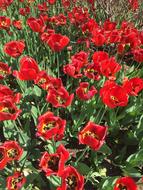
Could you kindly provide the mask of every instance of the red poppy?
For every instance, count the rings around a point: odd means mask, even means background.
[[[71,105],[72,101],[74,97],[74,94],[69,95],[68,91],[63,87],[62,87],[57,90],[53,89],[55,88],[50,88],[48,92],[46,100],[47,100],[47,102],[51,103],[55,108],[59,107],[63,107],[64,108],[70,105]]]
[[[9,30],[11,23],[11,21],[9,17],[4,16],[0,16],[0,29],[2,29]]]
[[[139,92],[143,89],[143,79],[136,77],[137,78],[133,78],[128,80],[128,79],[124,82],[123,87],[129,95],[136,96],[137,96]]]
[[[124,88],[116,84],[115,82],[111,81],[106,81],[104,85],[100,90],[100,96],[102,100],[108,107],[113,108],[117,107],[118,106],[126,106],[128,102],[128,95]]]
[[[23,52],[25,47],[25,45],[24,41],[20,40],[22,41],[11,41],[5,44],[4,47],[4,52],[10,56],[15,58],[20,56]]]
[[[55,153],[51,154],[47,152],[44,152],[44,153],[41,159],[40,158],[40,163],[39,165],[41,169],[45,172],[47,176],[54,175],[59,175],[64,168],[65,163],[68,159],[69,157],[69,153],[62,144],[57,148],[57,149]]]
[[[92,85],[88,91],[89,83],[87,82],[82,82],[78,85],[80,86],[76,89],[76,95],[82,100],[88,100],[92,98],[97,92],[96,88],[93,86]]]
[[[37,75],[39,72],[38,64],[37,63],[32,57],[25,56],[21,58],[20,61],[20,71],[15,71],[14,70],[13,75],[21,80],[32,80],[36,79]]]
[[[15,103],[19,103],[19,102],[21,98],[21,94],[19,93],[15,93],[8,87],[0,84],[0,101],[7,100],[9,100]]]
[[[7,159],[6,150],[4,146],[2,144],[0,147],[0,170],[3,170],[7,164]]]
[[[7,161],[10,162],[13,160],[19,160],[21,157],[23,153],[23,150],[16,141],[7,141],[2,145],[5,147],[7,156]]]
[[[78,173],[78,172],[74,167],[70,166],[67,167],[62,171],[60,177],[61,175],[62,180],[62,184],[61,186],[56,189],[58,190],[83,190],[84,188],[84,177]]]
[[[23,173],[17,171],[11,176],[7,177],[7,181],[6,179],[7,185],[6,183],[7,190],[20,190],[25,183],[26,183],[26,179],[23,174]]]
[[[58,52],[62,50],[65,46],[67,46],[70,41],[70,40],[67,36],[63,36],[60,34],[52,34],[49,38],[47,42],[47,43],[52,50]]]
[[[104,143],[107,132],[107,127],[105,126],[98,125],[92,122],[88,122],[86,126],[79,132],[79,141],[81,144],[85,144],[89,146],[93,149],[95,150],[99,150],[100,148],[103,144]]]
[[[44,32],[45,26],[44,22],[41,18],[37,18],[31,17],[27,19],[27,25],[35,32]]]
[[[11,73],[11,69],[6,63],[0,62],[0,80],[4,79],[5,77]]]
[[[136,184],[134,180],[130,177],[120,177],[122,178],[118,178],[114,186],[114,190],[121,190],[125,189],[130,190],[137,190],[138,189]]]
[[[136,49],[138,50],[134,50],[133,53],[133,54],[135,61],[139,62],[143,62],[143,49]]]
[[[47,140],[54,138],[55,142],[57,140],[61,140],[63,138],[66,124],[66,120],[62,120],[60,117],[56,116],[51,112],[47,111],[49,112],[47,112],[43,115],[41,115],[38,119],[39,122],[37,128],[37,136],[42,137]]]
[[[11,120],[16,120],[16,118],[20,115],[21,111],[22,110],[20,110],[16,107],[14,103],[13,104],[11,100],[4,99],[6,100],[1,101],[0,104],[0,121]]]

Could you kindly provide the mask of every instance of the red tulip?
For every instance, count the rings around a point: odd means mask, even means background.
[[[115,184],[114,189],[115,190],[127,189],[128,190],[137,190],[138,189],[136,184],[134,180],[130,177],[120,177],[122,178],[118,178]]]
[[[83,190],[84,188],[84,177],[78,173],[76,169],[74,167],[70,166],[66,167],[61,173],[60,176],[62,179],[62,185],[56,189],[59,190],[77,190],[75,189],[79,190]]]
[[[71,105],[73,98],[74,98],[74,94],[69,95],[69,94],[65,88],[63,87],[62,87],[57,90],[53,89],[55,88],[50,88],[47,95],[47,99],[46,97],[47,102],[51,103],[55,108],[59,107],[63,107],[64,108],[70,105]]]
[[[44,138],[46,140],[48,140],[54,138],[55,142],[57,140],[61,140],[63,138],[66,124],[66,120],[62,120],[60,117],[56,116],[51,112],[47,112],[43,115],[42,115],[38,118],[39,122],[37,128],[37,136]]]
[[[17,171],[11,176],[7,177],[7,181],[6,179],[7,185],[6,183],[7,190],[20,190],[25,183],[26,183],[26,179],[23,174],[23,173]]]
[[[57,148],[57,149],[55,153],[51,154],[47,152],[44,152],[44,153],[41,159],[40,158],[40,163],[39,165],[42,170],[46,173],[46,176],[54,175],[58,175],[63,171],[65,163],[69,157],[69,153],[62,144]]]
[[[100,148],[103,144],[104,143],[107,132],[107,127],[105,126],[98,125],[92,122],[88,122],[88,123],[79,133],[79,141],[81,144],[85,144],[89,146],[93,149],[97,151],[97,150],[101,149]]]
[[[11,67],[9,67],[6,63],[0,62],[0,80],[4,79],[5,77],[11,73]]]
[[[63,36],[60,34],[52,34],[49,38],[47,42],[47,43],[52,50],[58,52],[62,50],[65,46],[67,46],[70,40],[67,36]]]
[[[20,71],[15,71],[14,70],[13,75],[21,80],[35,80],[37,76],[38,72],[39,74],[39,69],[37,63],[32,57],[25,56],[21,58],[20,63]]]
[[[4,52],[10,56],[15,58],[20,56],[23,52],[25,47],[25,45],[24,41],[11,41],[7,43],[4,45]]]
[[[82,100],[88,100],[92,98],[97,92],[96,88],[93,86],[92,85],[88,91],[89,83],[87,82],[82,82],[78,85],[80,86],[76,89],[76,95]]]
[[[11,23],[11,19],[5,16],[0,16],[0,29],[2,29],[9,30]]]

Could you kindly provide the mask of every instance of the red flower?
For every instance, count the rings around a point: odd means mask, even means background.
[[[19,30],[23,29],[22,28],[22,20],[14,20],[12,23],[14,27],[18,29]]]
[[[11,73],[11,69],[6,63],[0,62],[0,80],[4,79],[5,77]]]
[[[36,84],[45,90],[47,90],[51,87],[55,88],[56,89],[57,89],[63,86],[62,82],[60,78],[55,78],[50,76],[44,71],[40,71],[37,76],[35,80],[34,79],[35,84]]]
[[[53,34],[55,34],[55,31],[51,29],[48,29],[47,31],[41,34],[40,39],[44,42],[46,43],[49,39],[49,37]]]
[[[84,177],[78,173],[76,169],[74,167],[70,166],[66,167],[61,173],[62,183],[61,187],[58,187],[57,190],[82,190],[84,189]]]
[[[7,161],[10,162],[13,160],[19,160],[21,157],[23,153],[23,150],[16,141],[7,141],[2,145],[5,147],[7,156]]]
[[[19,103],[21,96],[21,94],[19,93],[14,94],[14,92],[8,87],[0,84],[0,101],[9,100],[15,103]]]
[[[15,71],[14,70],[13,75],[21,80],[32,80],[36,79],[38,72],[39,74],[39,69],[37,63],[32,57],[25,56],[21,58],[20,63],[20,71]]]
[[[47,100],[47,102],[51,103],[55,108],[60,107],[64,107],[64,108],[70,105],[71,105],[72,101],[74,97],[74,94],[69,95],[69,94],[65,88],[63,87],[62,87],[57,90],[53,89],[55,88],[50,88],[48,92],[46,100]]]
[[[20,56],[23,52],[25,47],[25,45],[24,41],[11,41],[7,43],[4,45],[4,52],[10,56],[15,58]]]
[[[60,51],[66,46],[67,46],[70,40],[67,36],[63,36],[60,34],[52,34],[49,38],[47,42],[47,43],[53,51],[59,52]]]
[[[41,18],[37,18],[31,17],[27,19],[27,23],[30,28],[35,32],[43,32],[45,28],[45,26],[44,22]]]
[[[137,186],[134,180],[130,177],[122,177],[118,179],[117,180],[115,184],[114,189],[115,190],[119,190],[123,189],[132,190],[137,190]]]
[[[105,60],[101,63],[100,68],[101,74],[112,80],[115,80],[116,78],[114,75],[118,72],[120,71],[121,67],[117,62],[116,62],[114,57],[110,58],[106,60]]]
[[[48,0],[48,3],[52,5],[56,3],[56,0]]]
[[[92,122],[88,122],[86,126],[79,132],[79,141],[81,144],[85,144],[89,146],[93,149],[95,150],[99,150],[100,148],[103,144],[105,140],[105,137],[107,133],[107,127],[105,126],[98,125]]]
[[[44,139],[48,140],[54,138],[55,142],[57,140],[61,140],[63,138],[66,124],[66,120],[62,120],[60,117],[56,116],[51,112],[47,112],[43,115],[42,115],[38,118],[39,122],[37,128],[37,136],[43,137]]]
[[[7,164],[7,159],[6,150],[4,146],[2,146],[4,145],[0,146],[0,170],[4,169]]]
[[[7,185],[6,186],[8,190],[20,190],[25,183],[26,182],[26,178],[24,177],[23,173],[19,172],[16,171],[13,175],[8,177],[6,181],[7,181]]]
[[[84,70],[84,73],[87,78],[95,80],[99,80],[100,78],[99,72],[98,72],[95,64],[93,63],[88,65],[87,66]]]
[[[81,75],[80,71],[83,65],[82,62],[78,61],[80,62],[77,62],[65,65],[63,68],[63,72],[68,75],[74,78],[81,78],[82,77],[82,73]]]
[[[48,152],[44,152],[44,153],[41,159],[40,158],[40,163],[39,165],[41,169],[45,172],[47,176],[54,175],[59,175],[64,168],[65,163],[68,159],[69,157],[69,153],[62,144],[57,148],[57,149],[56,153],[50,154]]]
[[[87,82],[81,82],[79,86],[76,90],[76,95],[82,100],[88,100],[92,98],[97,92],[96,88],[93,86],[92,85],[88,91],[89,83]]]
[[[130,4],[132,9],[134,10],[138,9],[139,5],[138,0],[128,0]]]
[[[100,96],[102,99],[102,100],[108,107],[113,108],[114,108],[118,106],[126,106],[128,102],[128,95],[124,88],[116,84],[115,82],[111,81],[106,81],[104,85],[100,90]]]
[[[0,121],[11,120],[16,120],[16,119],[19,115],[21,113],[21,109],[20,111],[11,100],[6,100],[6,99],[2,101],[0,101]]]
[[[9,30],[11,23],[11,22],[10,18],[9,18],[5,16],[0,16],[0,29],[2,29]]]
[[[135,61],[139,62],[143,62],[143,49],[137,49],[139,50],[135,50],[134,49],[133,54]]]
[[[137,78],[133,78],[125,81],[123,85],[123,87],[129,95],[136,96],[137,96],[139,92],[143,89],[143,79],[139,78],[135,77]]]
[[[92,40],[92,41],[96,46],[100,46],[104,45],[106,39],[105,38],[104,34],[97,32],[93,35]]]
[[[29,14],[30,14],[30,7],[26,6],[28,7],[22,8],[19,9],[19,14],[23,16],[25,16]]]

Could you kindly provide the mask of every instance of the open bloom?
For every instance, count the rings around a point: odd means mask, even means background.
[[[110,108],[114,108],[118,106],[126,106],[128,102],[128,95],[125,89],[117,84],[113,81],[106,81],[104,85],[100,90],[100,96],[104,104],[105,104]]]
[[[4,52],[10,56],[15,58],[20,56],[23,52],[25,47],[25,45],[24,41],[20,40],[22,41],[18,40],[20,41],[11,41],[5,44],[4,47]]]
[[[56,189],[58,190],[83,190],[84,186],[84,177],[78,173],[78,172],[74,167],[70,166],[66,167],[61,173],[60,176],[62,179],[62,184],[61,186]]]
[[[11,21],[9,17],[4,16],[0,16],[0,29],[2,29],[9,30],[11,23]]]
[[[2,145],[4,146],[6,150],[7,158],[8,162],[12,161],[13,160],[19,160],[21,157],[23,153],[23,150],[20,146],[16,141],[7,141]]]
[[[136,78],[132,78],[130,79],[125,81],[123,85],[123,87],[129,95],[133,96],[137,96],[140,91],[143,90],[143,79],[142,78],[134,77]]]
[[[39,122],[37,128],[37,136],[43,137],[44,139],[48,140],[54,138],[54,140],[61,140],[63,138],[66,124],[66,120],[62,120],[60,117],[56,116],[51,112],[46,112],[46,113],[42,115],[38,118]]]
[[[79,132],[79,141],[81,144],[85,144],[89,146],[93,149],[95,150],[99,150],[100,148],[103,144],[104,143],[107,132],[107,127],[105,126],[98,125],[92,122],[88,122],[86,126]]]
[[[137,186],[134,180],[130,177],[120,177],[122,178],[118,178],[115,184],[114,189],[115,190],[124,190],[122,189],[131,190],[137,190]]]
[[[55,108],[59,107],[63,107],[64,108],[70,105],[71,105],[72,101],[74,97],[74,94],[69,95],[68,91],[63,87],[62,87],[57,90],[53,88],[50,88],[49,90],[46,98],[47,102],[51,103]]]
[[[3,79],[11,73],[11,69],[6,63],[0,62],[0,80],[2,80]]]
[[[11,120],[16,120],[16,118],[20,115],[21,111],[22,110],[19,110],[16,106],[12,101],[13,100],[6,99],[4,101],[3,99],[0,103],[0,121]]]
[[[57,149],[56,153],[51,154],[47,152],[44,152],[44,153],[41,159],[40,158],[40,163],[39,165],[41,169],[45,172],[47,176],[54,175],[52,174],[57,175],[59,175],[62,171],[64,168],[65,163],[69,157],[69,153],[62,144],[57,148]]]
[[[17,171],[11,176],[7,177],[7,181],[6,179],[7,184],[8,185],[6,185],[8,190],[20,190],[25,183],[26,182],[26,178],[24,177],[23,173]]]
[[[19,93],[15,93],[8,87],[4,85],[1,85],[0,83],[0,101],[4,100],[8,99],[6,100],[11,100],[12,102],[19,103],[21,96],[21,94]]]
[[[52,50],[58,52],[62,50],[63,48],[67,46],[70,40],[67,36],[64,36],[60,34],[51,34],[51,35],[47,41],[46,42]]]
[[[76,93],[78,97],[82,100],[88,100],[92,98],[97,92],[96,88],[93,86],[92,85],[88,91],[89,83],[87,82],[81,82],[79,86],[76,90]]]
[[[28,56],[25,56],[21,58],[20,61],[20,71],[15,71],[14,70],[13,75],[21,80],[32,80],[36,79],[37,75],[39,72],[38,64],[37,63],[33,58]]]
[[[5,143],[3,143],[0,147],[0,170],[4,169],[4,168],[7,164],[8,163],[9,163],[14,160],[19,160],[21,157],[23,153],[23,150],[16,141],[5,141]]]

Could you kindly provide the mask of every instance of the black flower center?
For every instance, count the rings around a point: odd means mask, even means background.
[[[55,172],[59,171],[58,170],[59,162],[59,157],[57,156],[51,156],[48,162],[48,167]]]
[[[0,152],[0,161],[2,161],[4,157],[3,152]]]
[[[121,184],[118,185],[119,190],[127,190],[127,187],[125,185]]]

